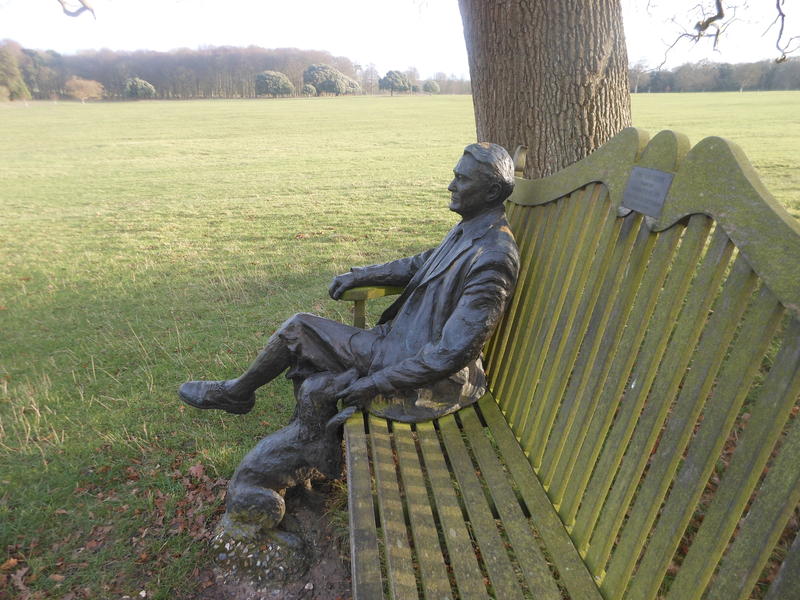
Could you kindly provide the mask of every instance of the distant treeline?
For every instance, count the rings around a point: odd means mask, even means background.
[[[770,60],[751,63],[728,64],[705,61],[685,64],[671,70],[648,70],[641,64],[634,65],[629,71],[630,89],[631,93],[654,92],[696,92],[762,90],[800,90],[800,57],[794,57],[780,63]]]
[[[173,50],[169,52],[141,51],[130,52],[108,50],[86,51],[73,55],[63,55],[51,50],[27,49],[12,41],[5,41],[0,46],[0,98],[18,98],[51,99],[73,94],[68,84],[71,79],[88,80],[102,84],[103,97],[110,99],[129,99],[130,81],[136,77],[154,86],[156,98],[168,99],[217,98],[256,98],[256,76],[265,71],[285,73],[299,95],[304,85],[303,72],[313,64],[327,64],[358,83],[358,93],[378,94],[381,76],[373,65],[361,66],[344,57],[333,56],[330,52],[289,48],[278,49],[223,47]],[[437,83],[441,94],[470,94],[470,81],[438,72],[432,79]],[[410,68],[404,72],[414,89],[422,89],[423,84],[416,69]]]

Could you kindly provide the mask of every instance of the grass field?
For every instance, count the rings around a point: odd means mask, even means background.
[[[231,377],[245,367],[267,335],[284,319],[300,310],[349,321],[349,308],[326,298],[329,278],[353,265],[378,262],[433,246],[456,219],[445,209],[451,168],[475,130],[469,97],[419,97],[93,104],[0,104],[0,332],[0,596],[67,597],[107,598],[146,592],[147,598],[190,598],[203,585],[209,556],[204,541],[219,509],[224,480],[258,439],[288,421],[293,400],[287,383],[275,382],[258,393],[260,401],[249,419],[183,409],[174,390],[186,379]],[[634,97],[634,123],[652,132],[669,127],[688,133],[694,142],[707,135],[722,135],[740,143],[779,201],[800,218],[800,93],[645,95]]]

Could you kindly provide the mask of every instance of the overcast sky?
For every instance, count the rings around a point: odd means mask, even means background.
[[[84,49],[108,48],[118,50],[150,49],[164,51],[181,47],[258,45],[267,48],[290,47],[325,50],[363,65],[374,63],[380,72],[416,66],[423,78],[438,72],[468,77],[468,66],[457,0],[92,0],[97,19],[86,13],[77,18],[65,17],[57,0],[0,0],[0,39],[10,38],[27,47],[71,53]],[[667,68],[705,58],[721,62],[747,62],[779,56],[774,46],[776,28],[763,35],[776,15],[773,0],[737,1],[743,6],[716,53],[707,42],[697,46],[685,41],[668,53]],[[676,18],[689,29],[698,19],[687,12],[700,0],[623,0],[629,62],[643,61],[653,68],[663,61],[665,50],[682,30],[669,19]],[[788,36],[800,33],[800,0],[786,0]]]

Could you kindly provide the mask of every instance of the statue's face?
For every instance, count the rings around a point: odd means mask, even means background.
[[[485,173],[479,162],[469,154],[464,154],[457,164],[454,169],[454,178],[448,187],[451,194],[450,209],[465,218],[469,218],[489,208],[493,205],[492,199],[494,195],[493,185]]]

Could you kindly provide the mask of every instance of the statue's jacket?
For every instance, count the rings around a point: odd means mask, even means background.
[[[352,269],[357,285],[381,285],[404,286],[404,292],[383,314],[377,326],[367,333],[376,337],[372,350],[372,358],[368,371],[381,393],[369,406],[373,414],[404,422],[417,422],[439,417],[476,402],[486,392],[486,381],[481,359],[481,349],[490,336],[513,292],[519,269],[518,249],[503,210],[500,206],[454,226],[439,246],[414,256],[379,265]]]

